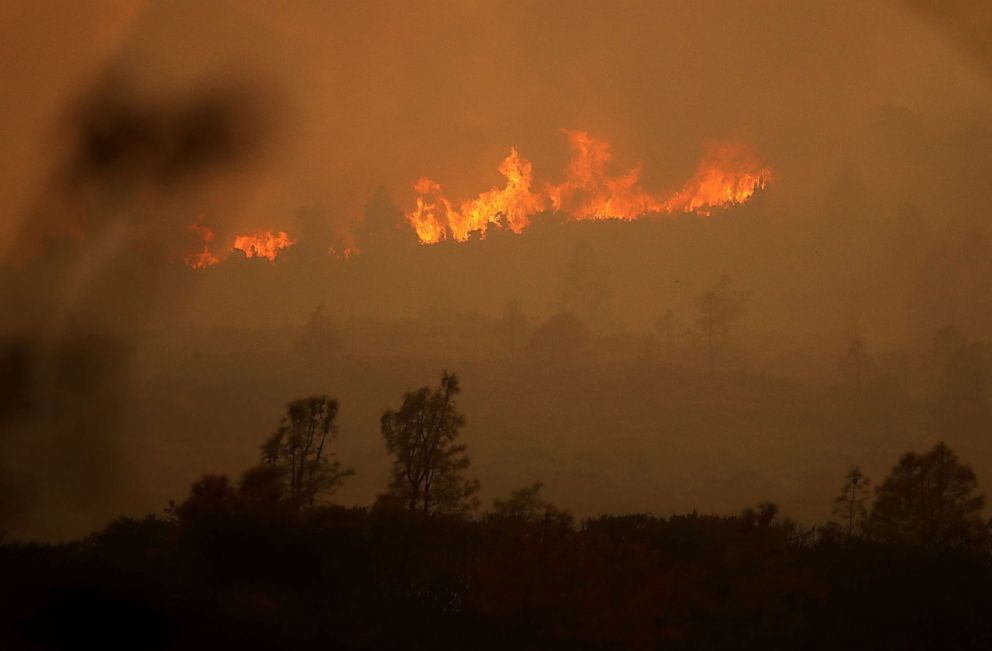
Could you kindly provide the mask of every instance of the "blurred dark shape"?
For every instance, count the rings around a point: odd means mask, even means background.
[[[138,80],[110,73],[86,91],[68,108],[64,128],[68,144],[66,158],[55,166],[55,175],[23,222],[12,251],[29,259],[43,243],[49,250],[16,269],[17,276],[4,291],[10,295],[12,313],[27,315],[13,322],[15,334],[2,352],[4,395],[0,402],[0,527],[18,519],[12,510],[40,507],[59,516],[70,530],[85,526],[111,498],[121,470],[117,457],[120,418],[130,395],[129,367],[133,345],[156,306],[172,246],[187,234],[189,215],[175,206],[197,197],[190,191],[211,176],[249,162],[268,140],[268,104],[254,84],[234,82],[153,93],[138,91]],[[77,246],[66,247],[62,244],[73,232]]]
[[[29,412],[32,407],[31,382],[33,345],[29,339],[4,341],[0,353],[0,424]]]
[[[124,361],[130,353],[129,343],[120,337],[80,334],[45,343],[25,339],[7,343],[4,379],[6,404],[0,420],[0,526],[17,522],[24,511],[40,499],[56,502],[66,511],[84,510],[95,496],[106,493],[118,480],[118,446],[114,435],[119,415],[119,397],[124,394],[128,379]]]
[[[64,171],[63,181],[71,185],[93,183],[113,185],[146,184],[158,186],[167,191],[177,184],[214,170],[242,161],[249,155],[258,151],[265,137],[265,126],[258,97],[246,86],[211,86],[170,96],[146,97],[139,95],[124,79],[113,77],[103,81],[82,97],[68,121],[74,137],[73,149]]]

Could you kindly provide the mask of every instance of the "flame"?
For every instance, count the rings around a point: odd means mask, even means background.
[[[606,169],[613,157],[608,143],[595,139],[585,132],[565,130],[572,152],[572,158],[566,170],[566,181],[547,189],[556,212],[564,209],[578,219],[631,219],[648,212],[658,212],[661,204],[639,186],[640,167],[635,167],[626,174],[615,178],[609,176]]]
[[[231,248],[241,250],[247,258],[258,257],[263,257],[273,262],[280,251],[294,245],[295,241],[289,238],[285,231],[280,231],[274,235],[271,231],[260,230],[253,235],[237,235]]]
[[[475,199],[463,202],[458,210],[442,195],[441,186],[427,177],[423,177],[415,183],[414,188],[418,195],[415,211],[407,215],[420,240],[425,243],[436,243],[449,236],[458,241],[466,241],[471,233],[478,232],[483,238],[490,224],[495,224],[521,234],[530,223],[530,216],[544,210],[545,200],[543,194],[531,192],[532,176],[532,163],[513,148],[497,169],[506,180],[504,188],[494,188],[481,194]]]
[[[201,251],[193,252],[187,255],[185,259],[186,264],[195,269],[202,269],[216,264],[220,262],[219,258],[212,254],[209,249],[210,245],[214,238],[214,233],[211,229],[196,222],[189,225],[189,231],[195,233],[201,237],[203,245]]]
[[[760,166],[754,153],[749,147],[727,143],[717,143],[709,146],[698,167],[696,175],[673,197],[664,206],[667,212],[683,211],[708,215],[711,207],[740,205],[750,199],[756,190],[764,189],[773,176],[769,168]]]
[[[235,237],[229,251],[240,250],[249,258],[259,257],[274,261],[280,251],[296,243],[283,230],[274,234],[270,231],[264,231],[260,230],[253,235],[239,235]],[[185,255],[184,262],[193,269],[203,269],[220,263],[221,259],[212,253],[210,248],[215,236],[214,230],[200,223],[199,219],[188,227],[190,232],[196,233],[202,240],[202,250],[197,250]],[[351,254],[346,251],[346,256]]]
[[[506,178],[505,187],[489,189],[474,199],[462,202],[456,211],[452,202],[444,196],[440,185],[427,177],[422,177],[413,185],[417,196],[415,209],[406,215],[422,244],[433,244],[448,238],[465,242],[474,232],[484,239],[490,226],[521,233],[531,224],[533,216],[547,209],[568,214],[575,219],[612,219],[633,220],[644,214],[682,212],[709,215],[712,208],[733,206],[746,202],[757,190],[765,188],[772,175],[770,169],[761,165],[751,148],[737,143],[718,143],[707,147],[694,177],[669,199],[661,199],[647,192],[640,184],[641,167],[636,166],[620,176],[611,176],[608,171],[613,156],[609,144],[582,131],[563,130],[569,141],[571,156],[563,182],[556,184],[546,184],[542,192],[533,192],[533,165],[513,148],[497,170]]]

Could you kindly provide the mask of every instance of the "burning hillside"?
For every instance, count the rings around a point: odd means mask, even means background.
[[[233,242],[225,253],[229,253],[235,250],[239,250],[248,258],[259,257],[274,262],[279,252],[295,244],[295,240],[291,239],[285,231],[275,232],[260,230],[252,234],[244,234],[235,236]],[[211,251],[211,244],[215,238],[215,234],[212,229],[197,222],[190,225],[189,230],[202,240],[202,245],[196,250],[185,256],[185,263],[195,269],[202,269],[218,264],[222,259]]]
[[[562,182],[535,187],[532,163],[513,148],[498,168],[506,180],[505,186],[493,188],[456,205],[445,196],[440,185],[427,177],[420,178],[413,186],[417,193],[416,206],[406,217],[422,243],[432,244],[448,239],[465,242],[473,232],[484,238],[489,227],[506,228],[520,234],[529,226],[535,215],[548,210],[565,214],[574,219],[609,219],[632,220],[647,214],[690,212],[706,215],[714,208],[733,206],[748,201],[755,191],[763,189],[772,177],[772,170],[761,163],[751,147],[727,141],[709,146],[700,161],[695,175],[676,192],[667,196],[651,194],[640,183],[640,167],[636,166],[624,174],[613,176],[608,169],[612,160],[610,144],[581,131],[565,131],[572,154]]]

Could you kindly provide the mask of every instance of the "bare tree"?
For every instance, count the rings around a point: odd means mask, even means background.
[[[867,503],[869,495],[870,479],[862,473],[859,467],[855,466],[846,473],[841,493],[834,499],[833,513],[839,520],[848,537],[852,537],[857,533],[863,531],[868,516]]]
[[[717,343],[726,344],[731,324],[745,314],[749,293],[733,288],[731,278],[725,275],[720,280],[714,288],[703,293],[697,297],[697,305],[699,312],[698,322],[706,339],[709,373],[713,374],[715,367],[715,350]]]
[[[455,405],[455,398],[460,392],[460,385],[456,375],[444,372],[439,386],[435,389],[424,387],[405,395],[402,406],[397,410],[387,410],[381,418],[381,429],[389,452],[394,458],[389,494],[403,502],[408,510],[420,512],[426,517],[439,513],[456,513],[470,511],[476,507],[475,495],[479,488],[478,481],[463,478],[462,473],[471,465],[465,446],[456,443],[459,432],[466,421]]]
[[[286,415],[278,428],[262,447],[262,459],[264,464],[280,471],[291,503],[298,507],[313,507],[318,496],[332,494],[342,483],[345,478],[354,474],[352,469],[342,467],[329,444],[337,436],[335,421],[338,411],[338,402],[325,395],[317,395],[288,403]]]

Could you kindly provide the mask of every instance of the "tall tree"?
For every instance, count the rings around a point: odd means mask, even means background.
[[[857,533],[862,531],[866,522],[868,515],[867,503],[869,495],[870,479],[862,473],[859,467],[855,466],[846,473],[840,494],[834,499],[833,513],[838,519],[840,524],[844,529],[848,537],[852,537]]]
[[[290,502],[297,507],[312,507],[319,496],[332,494],[343,482],[346,477],[355,474],[352,469],[342,467],[330,445],[337,433],[335,421],[339,406],[337,401],[325,395],[317,395],[296,400],[288,404],[286,414],[278,428],[262,447],[262,457],[263,463],[280,471]]]
[[[988,533],[980,515],[985,498],[977,492],[977,478],[971,467],[959,462],[957,455],[942,441],[925,454],[907,453],[899,461],[885,480],[878,488],[869,523],[873,534],[884,540],[933,547],[962,547],[980,543]]]
[[[455,403],[455,398],[460,392],[460,383],[454,374],[444,372],[439,386],[434,390],[426,386],[404,395],[402,406],[397,410],[387,410],[381,418],[381,430],[389,452],[394,457],[389,491],[390,495],[402,501],[410,511],[420,512],[426,517],[434,514],[468,512],[477,506],[475,496],[479,488],[478,481],[466,479],[462,473],[471,465],[465,446],[456,443],[459,433],[465,422]]]
[[[699,313],[698,322],[706,340],[709,373],[713,373],[715,366],[715,349],[717,345],[726,343],[731,325],[745,313],[749,294],[733,287],[730,277],[725,275],[720,280],[715,287],[702,293],[697,299],[697,306]]]

